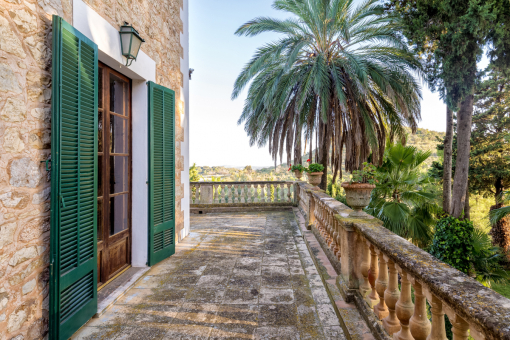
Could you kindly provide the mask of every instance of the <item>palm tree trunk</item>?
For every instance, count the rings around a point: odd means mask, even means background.
[[[456,169],[453,186],[452,207],[452,216],[459,218],[464,210],[467,189],[469,168],[470,146],[471,129],[472,123],[473,101],[473,92],[460,102],[460,108],[457,117],[457,148]]]
[[[451,198],[452,176],[452,155],[453,133],[453,111],[447,107],[447,118],[446,133],[444,143],[444,152],[443,175],[443,209],[446,213],[451,214]]]
[[[294,165],[302,164],[302,159],[301,132],[301,127],[297,127],[295,132],[294,149]]]
[[[504,189],[502,181],[502,178],[498,177],[495,182],[495,204],[497,205],[500,203],[502,194]]]
[[[328,133],[328,125],[319,120],[319,132],[320,132],[319,136],[320,146],[316,145],[318,150],[320,147],[320,152],[316,152],[319,154],[319,158],[318,163],[322,164],[324,167],[322,178],[321,182],[319,186],[322,190],[327,190],[327,177],[328,169],[327,171],[328,163],[329,148]]]

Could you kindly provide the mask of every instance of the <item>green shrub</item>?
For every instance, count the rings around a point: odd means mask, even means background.
[[[438,259],[467,274],[472,271],[472,259],[473,248],[472,241],[474,229],[472,222],[465,220],[461,221],[451,216],[448,216],[438,221],[433,239],[432,245],[429,252]]]
[[[309,164],[308,168],[305,168],[305,171],[309,172],[307,173],[323,172],[324,168],[325,167],[321,164],[317,163],[313,163]]]

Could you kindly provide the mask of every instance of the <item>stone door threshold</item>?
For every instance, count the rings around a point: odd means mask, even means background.
[[[98,310],[94,317],[97,318],[102,315],[112,306],[131,288],[135,285],[150,268],[151,267],[131,267],[104,287],[98,292]]]

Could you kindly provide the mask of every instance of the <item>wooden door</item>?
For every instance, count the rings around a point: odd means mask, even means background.
[[[98,142],[98,183],[98,266],[99,270],[98,281],[99,288],[129,266],[131,262],[131,84],[129,79],[100,63],[99,67]]]

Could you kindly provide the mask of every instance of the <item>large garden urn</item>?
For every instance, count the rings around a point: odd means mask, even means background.
[[[340,185],[344,188],[346,195],[346,203],[355,211],[349,215],[355,217],[364,217],[367,215],[362,211],[370,202],[372,190],[375,188],[375,185],[367,183],[353,183],[345,182]]]
[[[318,186],[321,182],[323,172],[314,172],[310,173],[307,173],[308,179],[309,184],[313,185],[314,187],[318,187]]]
[[[302,175],[303,174],[302,171],[296,170],[294,172],[296,178],[300,181],[301,181]]]

